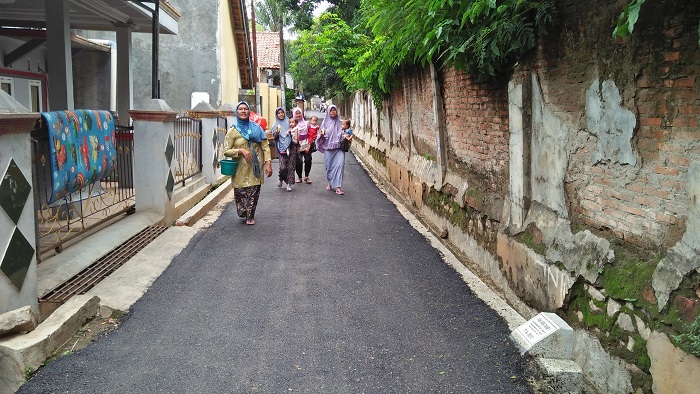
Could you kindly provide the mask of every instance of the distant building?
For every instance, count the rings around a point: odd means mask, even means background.
[[[15,100],[32,112],[81,108],[112,110],[124,114],[131,109],[134,59],[131,42],[133,32],[138,31],[149,40],[143,45],[147,53],[144,60],[150,64],[151,50],[153,3],[129,2],[101,2],[99,7],[87,6],[88,2],[49,1],[45,2],[13,1],[0,1],[0,13],[3,19],[0,31],[0,88]],[[180,14],[169,2],[161,0],[159,4],[159,30],[161,38],[177,34]],[[109,40],[91,40],[81,33],[88,30],[99,32]],[[146,82],[147,89],[151,88],[150,69]],[[117,58],[125,60],[117,64]]]
[[[280,87],[280,51],[279,32],[271,32],[265,31],[263,32],[256,32],[257,66],[258,65],[257,73],[258,81],[267,83],[270,85]]]

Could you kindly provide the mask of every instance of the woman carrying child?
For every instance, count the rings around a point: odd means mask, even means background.
[[[298,157],[302,150],[301,147],[303,146],[305,150],[309,145],[310,141],[308,139],[308,124],[305,119],[301,108],[295,107],[292,111],[292,119],[296,119],[297,123],[297,127],[299,140],[299,144],[297,158],[295,164],[294,162],[295,170],[298,165],[299,159]],[[298,172],[298,177],[295,183],[301,183],[302,181],[300,172]]]
[[[338,115],[338,111],[335,105],[328,106],[327,114],[322,123],[320,133],[317,140],[317,147],[320,152],[324,153],[324,159],[328,184],[325,189],[330,191],[335,190],[336,195],[344,195],[342,188],[343,176],[345,160],[345,152],[340,149],[341,143],[344,138],[348,140],[352,140],[352,132],[350,129],[350,122],[347,118],[342,121]]]
[[[303,135],[300,127],[299,144],[299,154],[297,157],[296,165],[297,183],[301,182],[302,174],[302,169],[304,174],[304,182],[311,184],[312,182],[309,177],[312,165],[312,153],[316,151],[316,143],[315,141],[320,127],[318,124],[318,116],[312,116],[308,124],[306,137]]]

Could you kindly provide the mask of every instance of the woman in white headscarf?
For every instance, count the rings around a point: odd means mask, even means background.
[[[261,186],[265,181],[261,170],[264,165],[264,174],[269,178],[272,174],[271,153],[266,135],[260,125],[249,120],[249,105],[241,100],[236,106],[236,122],[227,133],[225,139],[226,150],[224,155],[238,160],[235,174],[231,177],[238,216],[245,219],[247,224],[251,225],[255,224],[254,216],[260,192]]]

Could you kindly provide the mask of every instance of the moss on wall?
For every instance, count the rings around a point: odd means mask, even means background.
[[[660,251],[640,250],[634,246],[618,240],[613,246],[616,256],[614,263],[605,266],[596,284],[591,284],[581,279],[572,287],[568,295],[566,305],[558,312],[571,326],[589,331],[597,337],[605,350],[609,353],[639,367],[643,373],[632,373],[632,385],[643,392],[651,392],[652,379],[649,373],[651,362],[647,350],[647,342],[639,333],[646,330],[652,330],[664,332],[672,338],[675,345],[687,352],[699,356],[693,350],[700,350],[700,320],[689,321],[688,316],[697,316],[700,306],[688,308],[686,303],[677,301],[659,313],[651,286],[652,275],[663,255]],[[678,290],[672,293],[672,299],[681,300],[691,300],[696,298],[700,281],[700,273],[695,272],[684,279]],[[617,323],[623,313],[629,316],[635,331],[631,332],[625,330]],[[602,302],[592,297],[586,286],[595,286],[606,297]],[[534,234],[531,230],[522,234]],[[611,308],[611,303],[615,303],[616,308]]]
[[[614,264],[606,266],[600,276],[599,280],[609,296],[616,299],[632,302],[640,306],[643,302],[643,294],[651,284],[652,275],[662,256],[658,254],[653,255],[646,259],[626,248],[618,245],[613,247],[616,256]]]
[[[424,185],[425,190],[423,200],[424,205],[430,208],[439,216],[447,220],[475,239],[480,246],[495,253],[497,230],[497,221],[489,217],[484,213],[467,205],[463,208],[455,200],[455,196],[450,192],[453,188],[447,187],[440,191],[433,188],[428,188]],[[473,192],[480,195],[480,192]]]
[[[368,153],[376,162],[381,164],[382,166],[386,167],[386,153],[372,146],[369,147]]]
[[[542,242],[542,236],[541,232],[537,227],[535,223],[530,223],[526,229],[526,230],[513,237],[521,243],[525,244],[527,246],[535,252],[540,255],[545,255],[547,250],[547,246]],[[562,270],[567,272],[567,270],[561,262],[557,262],[556,266]]]

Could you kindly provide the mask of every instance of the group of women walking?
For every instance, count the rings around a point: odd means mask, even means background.
[[[255,224],[255,213],[264,177],[272,177],[271,149],[277,149],[279,160],[279,174],[278,187],[282,187],[285,182],[287,191],[292,191],[292,185],[296,183],[313,183],[309,176],[312,164],[312,153],[317,150],[324,154],[327,182],[326,189],[338,195],[345,195],[342,186],[346,149],[353,137],[349,119],[340,119],[336,105],[328,107],[325,118],[319,127],[317,117],[312,117],[309,122],[305,121],[301,108],[295,108],[291,118],[287,117],[285,111],[280,107],[275,110],[276,117],[272,127],[272,132],[275,137],[275,146],[271,148],[265,133],[261,126],[249,119],[250,110],[248,103],[241,101],[236,106],[236,122],[226,134],[224,155],[238,161],[237,169],[231,180],[234,190],[234,197],[238,216],[246,220],[249,225]]]

